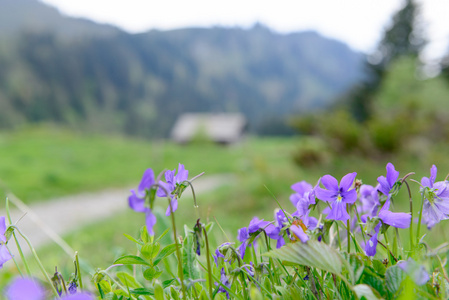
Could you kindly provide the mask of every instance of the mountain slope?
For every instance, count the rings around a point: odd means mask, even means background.
[[[19,7],[13,22],[2,20],[3,8],[0,13],[0,32],[6,33],[0,39],[0,127],[7,128],[30,122],[54,122],[104,132],[119,132],[150,137],[166,136],[178,115],[184,112],[243,112],[249,120],[252,131],[256,132],[268,126],[268,120],[281,119],[287,114],[304,112],[331,104],[334,99],[361,78],[363,55],[354,52],[341,42],[325,38],[314,32],[301,32],[284,35],[273,32],[259,23],[249,30],[238,28],[193,28],[165,31],[151,31],[140,34],[129,34],[113,27],[62,16],[54,9],[32,0],[0,0],[0,7]],[[33,18],[43,24],[29,27]]]

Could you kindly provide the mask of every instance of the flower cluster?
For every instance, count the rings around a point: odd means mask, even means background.
[[[153,170],[148,168],[144,173],[136,192],[135,190],[131,190],[131,196],[128,197],[129,206],[135,211],[145,213],[146,226],[149,234],[154,236],[154,232],[153,228],[156,223],[156,218],[152,211],[155,198],[155,194],[159,197],[165,197],[170,199],[170,203],[167,209],[166,214],[168,217],[172,211],[173,212],[177,210],[178,205],[178,201],[177,201],[185,187],[184,182],[186,182],[188,178],[188,173],[183,164],[179,164],[178,168],[178,172],[176,175],[176,170],[169,170],[165,172],[165,176],[166,182],[160,181],[156,182]]]

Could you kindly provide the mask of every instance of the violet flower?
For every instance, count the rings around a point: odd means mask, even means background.
[[[170,205],[173,212],[177,210],[178,204],[177,200],[179,195],[173,193],[182,183],[188,179],[189,171],[185,169],[184,165],[179,163],[178,167],[178,171],[175,176],[176,170],[177,169],[166,171],[165,176],[166,182],[160,181],[159,183],[163,188],[157,190],[157,196],[162,197],[171,197],[171,205],[170,204],[166,211],[166,216],[170,216]],[[169,195],[166,194],[168,191]]]
[[[220,272],[221,275],[220,280],[221,284],[222,284],[228,288],[230,289],[231,287],[231,285],[227,276],[226,275],[224,268],[222,268]],[[219,283],[215,283],[215,285],[219,286],[218,291],[220,293],[226,293],[227,300],[228,299],[230,299],[229,293],[223,286],[218,284]]]
[[[231,244],[230,242],[226,242],[217,247],[217,249],[215,251],[215,255],[213,255],[214,260],[217,267],[218,267],[218,259],[219,257],[223,258],[226,263],[228,261],[225,259],[225,255],[220,251],[224,250],[228,251],[227,250]]]
[[[6,221],[4,216],[0,217],[0,242],[6,243],[7,241],[7,239],[5,235],[6,231]]]
[[[35,281],[29,278],[18,278],[11,283],[6,289],[5,293],[6,299],[11,300],[45,300],[45,292],[42,286]],[[94,300],[95,298],[90,294],[85,292],[75,293],[76,294],[65,295],[57,299],[60,300]]]
[[[402,261],[397,264],[397,266],[403,270],[406,274],[412,278],[415,283],[416,284],[420,286],[425,284],[429,281],[430,277],[425,268],[421,265],[414,261],[414,260],[410,258],[406,261]]]
[[[10,254],[10,253],[5,244],[0,244],[0,269],[4,266],[2,265],[14,257]]]
[[[252,234],[264,229],[270,225],[271,225],[269,231],[268,235],[275,235],[275,230],[274,225],[270,224],[270,222],[258,219],[257,217],[254,217],[250,222],[249,226],[247,227],[240,228],[238,231],[238,240],[243,243],[238,247],[238,251],[242,260],[244,256],[246,251],[247,247],[252,245],[253,243],[249,244],[249,238],[250,240]]]
[[[445,181],[435,182],[437,174],[437,169],[435,165],[432,165],[430,172],[430,178],[423,177],[421,181],[422,187],[421,192],[424,196],[423,211],[423,222],[427,225],[428,229],[430,229],[442,220],[449,219],[449,184]]]
[[[295,193],[290,196],[290,200],[294,206],[297,206],[297,202],[302,198],[304,197],[306,193],[311,192],[313,188],[311,184],[307,183],[306,181],[302,181],[294,184],[290,187],[297,193]],[[314,204],[314,203],[315,202],[311,203]]]
[[[395,170],[395,168],[393,164],[392,163],[388,163],[386,167],[387,172],[386,174],[386,178],[385,176],[381,176],[377,179],[380,185],[378,189],[381,192],[385,195],[389,195],[397,180],[399,175],[399,172]]]
[[[128,197],[128,202],[130,207],[137,212],[141,212],[145,213],[145,217],[147,230],[150,235],[154,235],[154,231],[153,228],[156,223],[156,217],[152,212],[150,207],[145,206],[145,200],[147,196],[148,191],[155,185],[155,180],[154,173],[152,169],[147,169],[144,173],[141,181],[138,187],[137,192],[135,190],[131,190],[131,196]]]
[[[378,192],[379,184],[376,188],[370,185],[362,185],[360,188],[360,195],[359,200],[361,203],[361,205],[357,207],[359,213],[365,214],[361,216],[362,221],[366,222],[366,216],[373,217],[377,215],[380,204]]]
[[[345,221],[351,218],[346,210],[346,204],[353,204],[357,199],[357,193],[355,189],[350,189],[353,183],[356,176],[355,172],[345,175],[341,180],[339,185],[338,182],[334,177],[330,175],[326,175],[322,177],[320,181],[324,185],[326,189],[323,189],[319,187],[316,187],[315,192],[316,197],[323,201],[330,202],[332,207],[330,212],[327,217],[328,219]]]
[[[289,229],[297,239],[299,239],[302,243],[306,243],[309,239],[308,235],[305,232],[302,226],[294,224],[292,224]]]

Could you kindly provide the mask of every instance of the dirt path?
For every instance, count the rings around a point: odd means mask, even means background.
[[[27,206],[17,199],[11,199],[11,218],[14,223],[27,213],[18,224],[19,229],[30,239],[33,246],[37,248],[52,241],[60,244],[68,252],[73,253],[72,249],[60,237],[87,224],[106,218],[126,209],[127,205],[127,198],[130,194],[130,188],[114,189],[108,189],[100,192],[92,193],[84,193],[72,196],[64,197]],[[221,174],[217,175],[204,175],[196,180],[193,184],[196,194],[202,193],[213,190],[223,185],[232,184],[235,179],[233,175],[229,174]],[[9,244],[14,255],[19,255],[12,241]],[[5,212],[0,210],[0,216],[4,216]],[[26,254],[30,253],[27,247],[21,247],[26,249]]]

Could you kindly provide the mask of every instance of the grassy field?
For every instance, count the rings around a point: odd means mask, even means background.
[[[207,174],[220,173],[235,173],[238,179],[235,185],[223,187],[198,197],[199,209],[195,211],[191,198],[187,195],[181,199],[177,215],[178,228],[183,228],[183,224],[193,225],[199,216],[203,222],[218,220],[224,229],[225,234],[215,225],[213,232],[214,244],[226,242],[226,234],[231,240],[235,240],[237,229],[247,225],[253,216],[273,220],[273,209],[278,207],[273,195],[286,210],[293,212],[293,208],[288,199],[291,193],[290,186],[297,181],[306,180],[313,184],[323,175],[330,174],[339,179],[347,173],[356,171],[364,183],[375,185],[377,177],[385,174],[385,164],[391,161],[402,176],[412,171],[417,173],[412,177],[419,181],[422,176],[429,176],[429,168],[434,162],[439,168],[438,180],[442,180],[449,170],[449,160],[445,154],[446,145],[434,144],[422,153],[410,153],[373,160],[350,156],[333,158],[322,165],[303,167],[293,164],[291,154],[302,145],[299,137],[283,138],[250,138],[241,144],[228,148],[207,144],[181,146],[166,142],[150,142],[113,137],[85,136],[66,131],[37,129],[0,135],[0,179],[20,197],[28,202],[89,190],[93,191],[112,186],[137,185],[144,170],[150,166],[157,172],[167,168],[175,168],[179,162],[184,163],[193,176],[203,171]],[[122,234],[126,233],[135,236],[144,222],[144,215],[128,210],[116,216],[82,228],[64,238],[76,250],[89,266],[105,268],[118,256],[126,252],[135,252],[135,247]],[[56,264],[60,270],[71,274],[72,260],[55,245],[49,245],[39,251],[50,272]],[[446,240],[447,223],[441,223],[432,232],[431,247]],[[397,200],[395,210],[408,210],[407,195],[404,189]],[[168,218],[160,216],[157,223],[162,227],[167,226]],[[166,206],[164,201],[159,207],[162,212]]]

